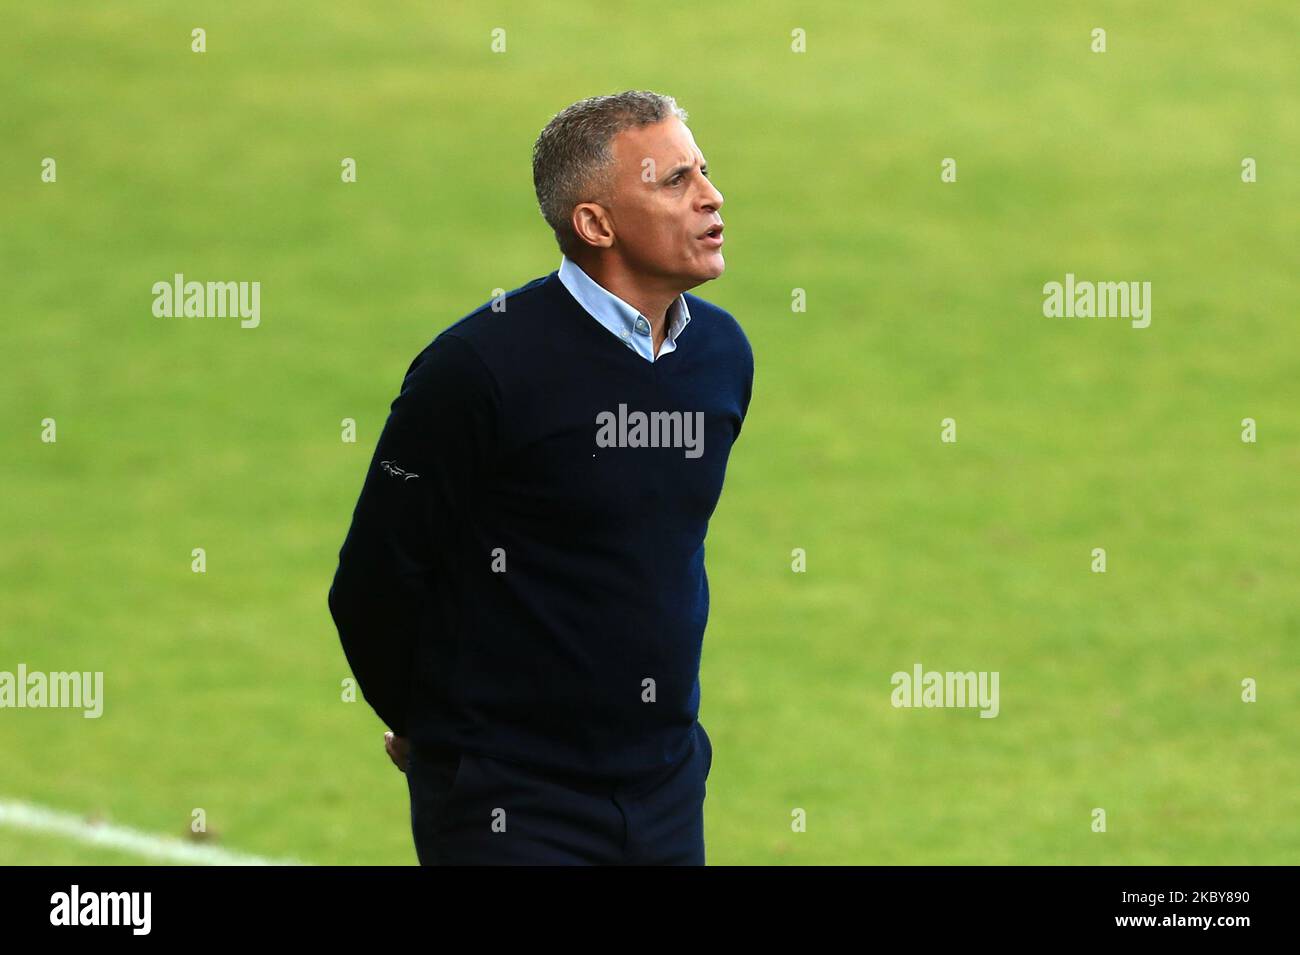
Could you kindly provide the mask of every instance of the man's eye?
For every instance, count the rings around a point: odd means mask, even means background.
[[[674,185],[683,180],[686,174],[683,173],[676,174],[668,180],[668,184]],[[708,172],[704,170],[701,170],[702,175],[708,178]]]

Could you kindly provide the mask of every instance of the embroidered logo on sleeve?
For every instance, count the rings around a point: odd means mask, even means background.
[[[381,466],[384,471],[391,476],[403,478],[405,480],[409,480],[413,478],[418,478],[418,474],[405,471],[396,465],[393,461],[386,460],[381,462]]]

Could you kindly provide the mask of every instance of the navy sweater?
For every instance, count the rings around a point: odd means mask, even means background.
[[[688,753],[700,701],[699,668],[710,599],[704,561],[706,530],[722,489],[725,465],[750,403],[754,361],[748,340],[730,313],[688,293],[691,318],[674,351],[651,363],[633,352],[582,308],[553,273],[506,294],[503,312],[484,305],[439,334],[412,363],[382,432],[343,546],[328,601],[345,653],[366,699],[389,727],[419,745],[466,751],[550,770],[606,779],[635,780],[674,764]]]

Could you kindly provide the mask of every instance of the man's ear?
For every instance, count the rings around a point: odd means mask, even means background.
[[[606,210],[599,203],[587,202],[575,205],[571,219],[571,223],[578,240],[588,246],[606,248],[612,246],[614,237],[613,227]]]

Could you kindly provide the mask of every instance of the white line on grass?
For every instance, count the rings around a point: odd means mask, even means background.
[[[176,838],[157,836],[120,826],[88,822],[79,816],[23,802],[0,799],[0,825],[27,831],[60,835],[86,844],[119,850],[153,859],[200,865],[226,865],[249,866],[303,864],[292,860],[277,860],[235,853],[214,846],[190,844]]]

